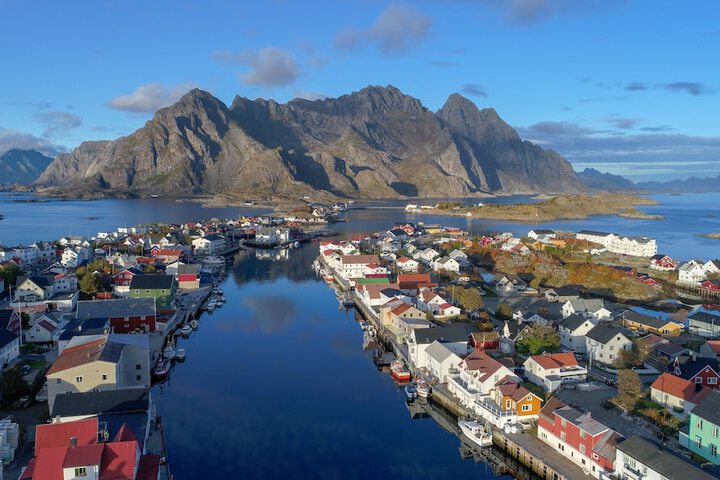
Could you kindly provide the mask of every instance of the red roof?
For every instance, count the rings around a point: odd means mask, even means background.
[[[400,315],[412,307],[408,304],[404,302],[400,305],[399,305],[392,310],[392,313],[396,315]]]
[[[545,369],[551,369],[572,366],[578,366],[577,360],[573,353],[567,352],[565,353],[545,354],[532,356],[531,358],[542,367]]]
[[[113,440],[113,442],[117,442],[138,441],[137,437],[131,428],[128,427],[127,424],[123,423]]]
[[[711,349],[715,354],[720,354],[720,340],[709,340],[706,342]]]
[[[104,444],[104,448],[100,473],[100,480],[133,480],[135,475],[138,449],[138,443],[135,441],[124,441],[122,442],[114,442]]]
[[[482,381],[487,379],[504,366],[503,364],[488,355],[488,354],[481,350],[476,350],[469,354],[463,361],[468,371],[473,372],[478,372],[478,378]]]
[[[47,374],[49,375],[88,363],[99,359],[106,342],[106,337],[83,344],[66,348],[53,364]]]
[[[62,468],[67,468],[96,465],[100,465],[103,452],[104,444],[93,444],[67,448],[64,460],[62,464]]]
[[[140,459],[136,480],[157,480],[159,472],[161,456],[157,455],[143,455]]]
[[[38,480],[63,480],[63,471],[62,467],[67,450],[67,446],[60,448],[47,448],[37,451],[36,456],[30,463],[27,470],[20,478],[23,480],[29,479]]]
[[[673,375],[669,373],[663,373],[651,386],[651,388],[675,397],[680,398],[686,401],[691,401],[697,403],[710,393],[711,389],[705,387],[697,392],[695,383]]]
[[[432,280],[429,274],[425,273],[420,274],[399,274],[397,281],[399,283],[418,283],[423,284],[428,283],[432,283]]]
[[[36,433],[35,446],[36,452],[45,449],[59,447],[68,447],[71,445],[70,440],[74,436],[77,440],[77,446],[89,445],[97,443],[98,429],[98,420],[96,416],[88,419],[70,422],[53,424],[44,424],[36,426]]]
[[[396,260],[398,264],[399,263],[404,263],[410,260],[408,257],[404,256],[402,257],[401,257]]]

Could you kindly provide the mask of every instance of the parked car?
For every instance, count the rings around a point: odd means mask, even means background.
[[[24,376],[28,374],[32,369],[33,368],[29,365],[24,365],[21,370],[22,375]]]

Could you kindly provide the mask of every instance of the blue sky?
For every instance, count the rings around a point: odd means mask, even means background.
[[[235,95],[270,98],[283,102],[298,96],[312,99],[345,94],[368,85],[394,85],[436,111],[452,92],[460,92],[481,107],[492,107],[525,138],[564,154],[579,170],[589,165],[638,180],[720,175],[720,2],[713,0],[691,2],[611,0],[422,0],[401,3],[377,0],[297,1],[77,1],[73,2],[6,0],[0,2],[3,24],[0,30],[0,50],[3,68],[0,78],[0,151],[15,147],[35,147],[52,154],[75,147],[84,140],[112,139],[140,128],[156,109],[171,103],[193,86],[208,90],[229,105]]]

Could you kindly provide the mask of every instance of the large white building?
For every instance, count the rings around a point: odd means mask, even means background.
[[[662,480],[673,479],[696,480],[710,480],[714,478],[711,474],[703,471],[665,450],[660,450],[658,446],[638,436],[634,436],[616,444],[616,477],[622,479]]]
[[[576,238],[580,240],[584,240],[602,245],[604,248],[613,253],[632,256],[647,257],[651,257],[657,254],[657,245],[655,239],[642,236],[622,236],[612,233],[600,232],[583,230],[576,234]]]

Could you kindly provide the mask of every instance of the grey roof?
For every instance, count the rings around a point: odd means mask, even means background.
[[[715,478],[715,477],[697,468],[693,465],[677,457],[671,452],[667,450],[661,450],[654,444],[638,436],[634,436],[617,444],[616,449],[621,451],[652,470],[669,479],[698,480],[710,480]]]
[[[179,264],[177,270],[178,274],[197,274],[199,271],[200,265],[198,264]]]
[[[720,326],[720,316],[708,313],[709,312],[697,312],[689,316],[690,319],[695,322],[704,323],[708,325],[716,325]]]
[[[575,311],[586,312],[596,312],[605,307],[603,299],[588,299],[578,298],[574,299],[568,300],[572,306]]]
[[[599,236],[607,236],[612,235],[612,233],[596,231],[588,230],[581,230],[581,231],[577,233],[581,234]]]
[[[565,406],[554,411],[559,416],[572,423],[582,430],[593,436],[597,435],[609,429],[609,428],[592,417],[590,413],[586,413],[569,406]]]
[[[551,288],[546,292],[553,292],[559,296],[579,296],[579,292],[575,287],[562,286],[564,287]]]
[[[694,415],[700,416],[705,420],[714,424],[720,426],[720,390],[714,390],[709,394],[690,412]]]
[[[169,290],[172,288],[174,281],[174,276],[170,275],[156,274],[145,274],[141,275],[137,275],[133,276],[130,287],[130,289],[162,289]]]
[[[108,341],[105,345],[100,355],[99,360],[112,363],[118,363],[125,345],[124,344]]]
[[[17,278],[16,284],[18,287],[26,280],[30,280],[38,286],[42,288],[47,288],[53,284],[53,277],[49,275],[38,275],[36,276],[21,276]]]
[[[625,334],[625,330],[621,328],[603,324],[598,324],[589,331],[586,335],[589,338],[597,341],[603,344],[606,344],[617,335],[621,334],[627,338],[627,335]]]
[[[93,318],[109,318],[129,316],[152,316],[156,314],[155,301],[153,298],[129,298],[125,299],[98,300],[86,301],[79,301],[77,304],[76,318],[80,319]]]
[[[566,328],[572,332],[574,331],[582,325],[588,320],[576,314],[573,314],[561,321],[561,326]]]
[[[533,229],[532,231],[537,234],[540,235],[546,235],[555,234],[555,232],[554,230],[546,229]]]
[[[1,329],[3,330],[0,330],[0,349],[4,347],[13,341],[19,338],[18,335],[5,329]]]
[[[57,416],[66,417],[73,416],[138,412],[148,411],[150,400],[149,390],[138,388],[131,389],[113,390],[93,392],[61,394],[56,397],[52,413],[53,417]]]
[[[631,310],[624,310],[620,315],[624,320],[628,320],[639,323],[643,325],[649,326],[653,328],[659,329],[671,322],[670,320],[665,320],[660,318],[647,315]]]
[[[418,344],[429,344],[435,341],[446,342],[460,342],[467,339],[468,336],[474,329],[468,325],[464,324],[455,324],[446,326],[416,329],[414,331],[415,337]]]
[[[439,341],[435,341],[429,346],[425,350],[427,354],[439,362],[442,362],[452,355],[453,355],[453,352],[441,343]]]

